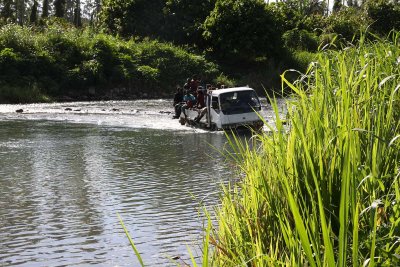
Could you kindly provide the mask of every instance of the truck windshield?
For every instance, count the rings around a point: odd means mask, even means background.
[[[253,112],[253,110],[257,111],[261,110],[261,105],[256,93],[250,89],[246,91],[240,91],[234,92],[224,93],[220,95],[220,99],[221,111],[225,114],[236,114]]]

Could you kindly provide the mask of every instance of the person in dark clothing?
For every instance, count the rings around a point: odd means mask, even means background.
[[[196,99],[197,101],[195,106],[197,107],[195,108],[202,109],[204,106],[205,108],[205,98],[203,89],[200,85],[197,90],[197,95]]]
[[[183,92],[182,88],[178,87],[177,86],[177,91],[174,96],[173,104],[175,112],[175,116],[174,114],[173,119],[175,119],[179,118],[181,112],[181,108],[183,104]]]
[[[186,82],[183,87],[184,90],[190,90],[191,82],[191,78],[187,78]]]

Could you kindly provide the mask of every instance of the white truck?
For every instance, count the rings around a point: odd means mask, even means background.
[[[236,88],[231,88],[212,90],[207,90],[205,93],[205,108],[201,109],[192,108],[185,110],[185,113],[181,113],[179,120],[182,125],[187,124],[212,130],[221,130],[241,128],[241,127],[250,128],[257,130],[261,129],[263,125],[263,121],[258,113],[261,109],[261,103],[254,89],[247,87],[234,87]]]

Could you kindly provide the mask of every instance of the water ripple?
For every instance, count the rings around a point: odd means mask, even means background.
[[[187,245],[193,247],[201,239],[202,219],[199,215],[199,204],[203,199],[208,206],[217,203],[217,195],[209,192],[218,192],[220,184],[230,179],[231,171],[221,156],[212,149],[209,144],[222,148],[225,142],[224,136],[219,134],[186,134],[182,132],[145,129],[138,131],[127,128],[120,128],[29,120],[0,120],[0,263],[9,266],[131,266],[137,264],[134,254],[120,225],[116,213],[120,213],[147,265],[152,266],[176,266],[167,258],[177,256],[188,259]]]

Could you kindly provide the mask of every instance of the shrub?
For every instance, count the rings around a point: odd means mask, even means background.
[[[69,67],[73,67],[77,65],[81,62],[82,58],[81,50],[78,46],[76,40],[71,39],[67,36],[61,33],[56,34],[51,34],[47,35],[46,42],[44,46],[49,52],[49,56],[53,57],[56,62],[63,65],[67,68]]]
[[[276,16],[276,9],[272,8],[261,0],[249,0],[245,1],[237,0],[217,0],[214,9],[207,18],[203,25],[204,31],[203,36],[216,57],[227,59],[227,58],[252,59],[262,56],[271,57],[278,50],[281,43],[282,30],[280,26],[281,18]]]
[[[361,32],[364,32],[368,25],[367,19],[364,13],[357,9],[353,8],[342,8],[340,11],[335,13],[328,17],[327,26],[324,33],[334,33],[338,35],[342,40],[343,38],[343,43],[350,42],[355,38],[357,41],[360,37]]]
[[[293,64],[296,68],[298,71],[306,73],[304,72],[306,72],[308,68],[310,63],[316,60],[316,54],[311,52],[305,51],[294,51],[293,54]]]
[[[217,77],[215,78],[213,82],[216,84],[226,85],[224,86],[228,88],[230,87],[234,87],[236,84],[236,82],[235,81],[231,79],[227,76],[222,73]]]
[[[305,30],[300,30],[297,28],[290,30],[283,34],[283,39],[286,47],[296,49],[310,51],[316,51],[318,47],[318,39],[316,35],[316,34],[309,32]]]
[[[22,60],[19,54],[15,53],[13,49],[11,48],[5,48],[0,51],[0,72],[2,76],[7,75],[9,75],[15,77],[19,74],[17,68],[20,61]]]
[[[168,43],[146,40],[137,43],[134,39],[128,41],[107,35],[94,33],[88,30],[82,31],[73,28],[59,20],[48,20],[48,26],[41,28],[28,28],[15,25],[7,25],[0,29],[0,75],[5,87],[12,88],[22,87],[23,91],[33,89],[32,84],[42,92],[54,97],[70,94],[78,98],[86,95],[89,87],[96,87],[97,98],[108,94],[113,88],[123,86],[129,93],[133,89],[144,92],[151,90],[150,96],[165,95],[160,92],[172,93],[177,83],[183,83],[186,78],[198,73],[206,81],[214,79],[219,72],[216,64],[208,61],[202,56],[188,52],[184,49]],[[15,84],[15,80],[27,81]],[[11,94],[16,90],[6,90]]]
[[[371,21],[371,28],[380,34],[384,35],[388,33],[392,30],[400,30],[400,4],[395,4],[388,1],[369,1],[367,5],[367,13]]]
[[[8,48],[12,48],[16,52],[22,55],[26,56],[30,56],[37,49],[36,42],[37,40],[32,28],[30,27],[21,27],[17,25],[13,24],[8,24],[0,28],[0,49]]]
[[[210,62],[206,61],[204,57],[186,52],[184,49],[179,48],[167,43],[161,43],[157,41],[144,41],[138,44],[138,50],[136,56],[138,58],[138,62],[143,66],[148,66],[158,70],[159,74],[158,86],[160,88],[166,85],[175,85],[184,82],[187,77],[190,77],[194,74],[198,74],[205,81],[209,81],[213,79],[219,71],[216,65]],[[171,93],[174,88],[170,87]]]

